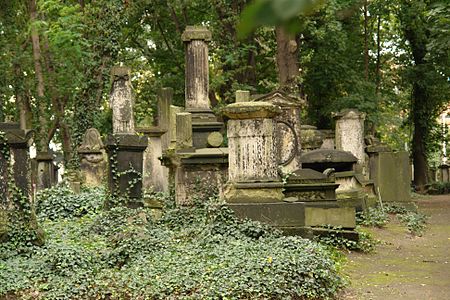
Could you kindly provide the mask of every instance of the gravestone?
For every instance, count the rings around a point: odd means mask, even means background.
[[[392,202],[409,203],[411,200],[411,175],[410,168],[409,153],[405,151],[386,151],[386,149],[375,147],[368,147],[367,151],[369,155],[370,179],[374,181],[376,191],[383,202]]]
[[[348,151],[352,153],[358,159],[358,164],[362,169],[365,165],[366,159],[364,137],[364,127],[365,113],[360,112],[355,109],[346,109],[334,115],[334,117],[336,120],[336,132],[335,136],[336,142],[336,149],[341,150]],[[363,170],[363,174],[365,174],[365,170]]]
[[[218,122],[216,117],[212,111],[209,100],[209,75],[208,52],[208,44],[211,40],[211,33],[205,26],[187,26],[182,35],[182,40],[185,45],[185,105],[186,111],[192,113],[193,135],[193,146],[196,148],[206,148],[208,135],[213,132],[219,132],[223,126],[222,122]]]
[[[78,149],[78,153],[80,157],[80,167],[82,180],[83,184],[89,187],[94,187],[101,186],[105,180],[107,167],[106,154],[103,143],[101,139],[100,133],[94,128],[89,128],[86,132],[83,138],[83,142]]]
[[[256,97],[253,101],[258,102],[265,102],[270,103],[281,108],[281,113],[275,117],[276,127],[275,137],[277,146],[280,151],[278,151],[278,163],[283,173],[287,174],[301,168],[300,156],[302,148],[301,141],[301,133],[300,116],[302,107],[305,105],[305,101],[299,98],[296,98],[280,91],[275,91],[268,94]]]
[[[223,111],[224,115],[229,118],[227,131],[228,139],[229,160],[228,181],[224,197],[228,203],[267,202],[272,202],[281,201],[282,197],[282,188],[281,179],[278,173],[278,146],[276,142],[276,137],[277,127],[275,117],[281,113],[280,107],[263,101],[259,102],[239,102],[226,106]]]
[[[54,166],[53,161],[53,155],[51,151],[45,152],[37,152],[35,160],[36,160],[37,169],[36,176],[37,176],[36,181],[36,186],[37,190],[40,190],[52,187],[56,182]]]
[[[111,206],[117,204],[121,205],[126,204],[130,206],[141,205],[142,189],[143,165],[143,154],[148,144],[148,140],[146,136],[139,136],[135,134],[135,130],[133,112],[133,92],[129,77],[130,71],[128,67],[116,67],[112,69],[113,83],[110,102],[112,106],[113,116],[113,134],[108,136],[105,143],[109,162],[108,175],[108,185],[110,193],[113,197],[106,205]],[[127,201],[127,203],[112,203],[117,197],[121,197]]]
[[[30,142],[33,132],[20,129],[18,124],[4,123],[0,123],[0,242],[6,241],[10,237],[10,223],[13,222],[22,226],[21,230],[32,232],[34,237],[31,242],[37,245],[42,245],[44,242],[44,233],[39,227],[36,219],[32,197],[30,178],[30,169],[29,150]]]
[[[113,109],[113,116],[112,120],[113,124],[113,134],[135,134],[135,128],[133,112],[134,100],[134,95],[131,84],[130,75],[130,68],[117,66],[112,68],[111,72],[113,81],[112,85],[112,89],[110,97],[110,105]]]

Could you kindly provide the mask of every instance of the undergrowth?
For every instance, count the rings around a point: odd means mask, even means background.
[[[381,228],[385,226],[389,221],[389,215],[392,215],[398,218],[401,223],[404,224],[409,233],[416,236],[421,236],[425,230],[426,224],[427,216],[417,211],[417,207],[413,210],[408,209],[404,206],[400,204],[395,203],[384,204],[382,208],[381,206],[372,207],[362,212],[357,214],[357,222],[359,225],[377,227]]]
[[[176,208],[171,197],[158,197],[164,201],[162,217],[155,220],[151,211],[145,208],[133,209],[117,207],[106,210],[101,208],[106,196],[103,190],[87,191],[75,196],[67,189],[60,187],[42,193],[37,204],[37,212],[46,235],[46,243],[43,247],[27,246],[26,251],[16,252],[17,246],[13,242],[0,244],[0,297],[14,297],[22,299],[228,299],[325,299],[332,298],[344,283],[339,271],[340,256],[320,244],[297,237],[286,237],[276,230],[257,222],[238,220],[229,209],[216,203],[213,199],[193,208]]]

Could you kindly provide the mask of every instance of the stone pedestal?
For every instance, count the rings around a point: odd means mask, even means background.
[[[109,135],[105,143],[108,155],[109,163],[109,173],[108,184],[111,195],[117,197],[123,197],[128,199],[132,202],[138,202],[142,195],[142,189],[143,155],[148,143],[147,137],[134,135]]]
[[[363,167],[365,163],[365,158],[364,127],[365,113],[362,113],[355,109],[347,109],[335,114],[334,118],[336,119],[336,132],[335,136],[336,140],[336,150],[342,150],[351,152],[353,155],[357,157],[358,163],[359,166]],[[363,170],[363,174],[365,174],[365,170]]]
[[[281,111],[280,107],[264,102],[239,102],[227,106],[223,111],[224,115],[231,119],[228,122],[229,168],[229,176],[226,190],[224,195],[227,202],[231,203],[236,202],[272,202],[281,201],[283,197],[281,179],[278,174],[278,150],[276,142],[276,123],[274,119]]]
[[[23,231],[33,231],[35,238],[32,242],[37,245],[42,245],[44,242],[44,233],[38,226],[34,210],[34,204],[32,200],[30,177],[29,142],[32,135],[32,131],[25,131],[20,129],[18,124],[4,123],[0,123],[0,242],[11,238],[9,231],[9,222],[14,219],[17,224],[23,224]]]
[[[81,179],[83,184],[88,187],[94,187],[101,186],[105,182],[107,166],[107,159],[102,140],[100,135],[98,131],[94,128],[89,128],[86,132],[83,138],[83,142],[78,149],[78,153],[80,158],[80,163]]]
[[[218,122],[211,109],[209,101],[209,76],[208,53],[208,47],[207,43],[211,40],[211,33],[206,27],[200,26],[188,26],[182,35],[182,39],[185,45],[185,60],[186,64],[185,73],[185,103],[186,111],[192,113],[193,131],[193,144],[195,148],[203,148],[207,147],[207,138],[210,133],[220,131],[224,125],[220,122]]]
[[[138,128],[137,131],[145,135],[148,139],[148,145],[144,152],[143,163],[143,188],[146,190],[152,190],[158,192],[167,192],[169,184],[168,181],[168,169],[162,165],[160,158],[162,157],[163,151],[163,141],[162,136],[167,132],[158,128]]]
[[[135,134],[135,128],[133,112],[134,100],[134,96],[130,79],[130,69],[127,67],[121,67],[117,66],[112,68],[111,72],[113,81],[112,90],[110,97],[110,105],[113,112],[113,116],[112,120],[113,124],[113,134]]]

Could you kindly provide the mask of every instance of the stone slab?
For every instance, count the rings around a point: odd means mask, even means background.
[[[355,208],[349,207],[321,208],[323,207],[305,207],[305,225],[310,227],[328,225],[334,226],[338,226],[344,228],[356,228],[355,212]]]

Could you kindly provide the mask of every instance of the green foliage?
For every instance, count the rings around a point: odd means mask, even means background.
[[[316,240],[323,244],[333,248],[341,249],[346,250],[358,251],[368,253],[374,251],[375,247],[379,242],[373,238],[371,234],[363,230],[359,227],[356,228],[357,238],[347,236],[345,231],[338,227],[328,226],[328,232],[321,235],[316,238]]]
[[[162,219],[154,220],[149,209],[130,209],[123,207],[115,207],[105,211],[98,211],[78,217],[66,217],[64,212],[59,219],[44,221],[44,228],[48,236],[48,243],[40,248],[30,247],[28,254],[11,253],[0,261],[0,296],[11,295],[18,297],[39,297],[47,299],[75,298],[80,299],[139,299],[190,299],[194,298],[209,299],[304,299],[325,299],[333,297],[344,283],[335,266],[337,257],[321,246],[311,241],[296,237],[283,237],[279,232],[259,223],[236,219],[230,210],[225,207],[206,201],[203,206],[188,208],[168,208],[173,200],[168,198]],[[48,193],[48,197],[68,197],[61,189],[54,189],[55,195]],[[91,197],[99,197],[96,192]]]
[[[448,182],[434,182],[428,185],[427,186],[427,193],[431,195],[448,194],[450,193],[450,183]]]
[[[407,228],[410,233],[417,236],[421,236],[425,229],[426,225],[427,216],[421,213],[409,211],[403,214],[399,214],[397,215],[400,221],[405,224]]]
[[[387,215],[386,211],[379,206],[375,207],[369,207],[368,209],[358,213],[357,214],[356,218],[357,224],[367,226],[379,227],[379,228],[383,227],[388,223],[389,219],[388,215]]]
[[[421,236],[426,228],[426,224],[427,216],[417,211],[417,207],[414,209],[407,209],[404,205],[397,203],[389,203],[384,205],[382,210],[380,207],[370,208],[357,218],[358,223],[362,225],[369,226],[384,227],[389,220],[387,214],[392,214],[396,216],[400,222],[404,224],[409,232],[413,235]]]
[[[36,211],[39,218],[44,219],[56,220],[62,218],[67,218],[80,217],[89,213],[93,213],[102,207],[105,197],[105,192],[102,188],[98,188],[86,190],[83,190],[81,194],[74,194],[70,188],[63,185],[43,190],[38,192],[36,202]]]

